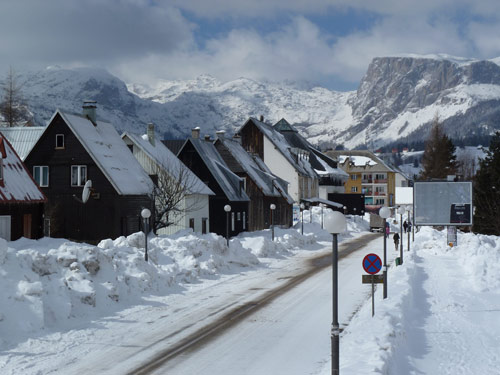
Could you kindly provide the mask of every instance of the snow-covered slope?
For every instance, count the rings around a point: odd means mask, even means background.
[[[259,82],[245,78],[223,83],[210,76],[204,75],[193,80],[181,81],[160,81],[153,86],[125,83],[104,70],[84,68],[66,69],[55,67],[22,76],[23,92],[38,125],[44,124],[56,108],[80,113],[82,101],[90,99],[98,101],[98,116],[102,119],[111,122],[120,130],[142,131],[148,122],[153,122],[161,133],[170,138],[181,138],[188,134],[191,128],[199,126],[204,134],[214,135],[218,129],[233,133],[251,116],[258,117],[263,115],[267,122],[274,123],[284,117],[292,124],[312,143],[326,148],[342,144],[348,149],[364,145],[374,149],[396,141],[407,142],[424,140],[434,117],[438,115],[451,138],[478,137],[493,134],[500,126],[500,59],[481,61],[440,55],[424,56],[409,55],[374,58],[356,92],[337,92],[319,87],[306,87],[291,83]]]

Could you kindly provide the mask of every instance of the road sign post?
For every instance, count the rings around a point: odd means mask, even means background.
[[[371,253],[364,257],[362,262],[363,268],[369,275],[362,275],[362,283],[372,283],[372,318],[374,315],[375,310],[374,297],[374,287],[375,283],[384,283],[385,279],[384,275],[375,275],[380,271],[382,267],[382,262],[379,256],[375,254]]]

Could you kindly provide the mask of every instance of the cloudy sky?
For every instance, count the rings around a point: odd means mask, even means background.
[[[203,74],[210,74],[223,81],[244,77],[260,80],[290,80],[307,81],[340,91],[355,89],[373,57],[400,54],[445,54],[471,58],[486,59],[500,56],[500,4],[495,0],[215,0],[1,0],[0,5],[0,69],[6,71],[10,64],[16,71],[55,65],[64,67],[83,66],[103,67],[127,82],[153,83],[158,79],[191,79]]]

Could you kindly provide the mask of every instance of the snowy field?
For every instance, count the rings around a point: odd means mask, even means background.
[[[208,298],[216,300],[229,291],[244,293],[253,280],[265,281],[267,276],[296,266],[299,261],[331,249],[331,235],[321,229],[318,209],[309,224],[309,212],[305,213],[304,235],[300,235],[300,227],[276,231],[276,242],[271,242],[270,231],[243,234],[231,240],[229,249],[224,238],[212,234],[196,235],[186,232],[177,235],[148,238],[149,263],[144,262],[144,238],[141,233],[102,242],[95,246],[55,239],[0,241],[0,374],[24,374],[75,373],[82,358],[98,358],[99,351],[112,350],[103,343],[124,340],[125,331],[138,337],[169,312],[176,318],[174,307],[180,311],[205,310]],[[405,256],[403,266],[397,267],[392,263],[389,274],[389,299],[382,300],[382,287],[376,290],[376,315],[371,318],[371,301],[365,297],[344,329],[340,342],[342,374],[496,374],[500,365],[500,242],[497,237],[459,233],[457,248],[446,246],[446,233],[422,227]],[[348,217],[348,232],[340,236],[340,243],[368,231],[368,223],[360,218]],[[301,374],[330,374],[329,357],[326,353],[321,370],[315,362],[301,367]],[[352,279],[360,281],[362,270],[359,263],[359,273]],[[390,239],[388,249],[394,249]]]

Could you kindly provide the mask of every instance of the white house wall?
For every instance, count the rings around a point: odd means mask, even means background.
[[[298,174],[288,161],[267,137],[264,136],[264,161],[273,174],[289,182],[288,192],[295,202],[300,202],[299,183],[299,178]]]
[[[168,235],[176,233],[177,231],[189,228],[189,219],[193,218],[195,222],[194,232],[202,233],[202,218],[207,218],[207,232],[209,232],[210,228],[208,220],[209,216],[209,195],[192,194],[194,195],[187,195],[179,204],[179,210],[182,212],[170,215],[174,215],[168,218],[174,221],[174,224],[168,227],[158,230],[157,234]],[[146,172],[147,174],[151,175],[156,173],[156,163],[138,147],[134,143],[132,153]],[[183,214],[187,207],[188,212]]]

